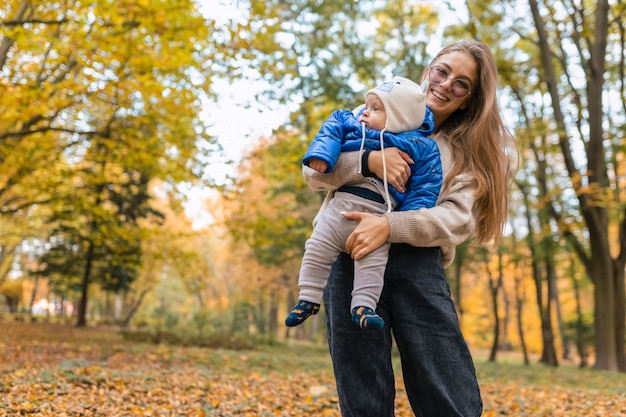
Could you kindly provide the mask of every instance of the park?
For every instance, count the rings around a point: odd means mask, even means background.
[[[626,416],[626,76],[625,7],[622,1],[454,0],[435,3],[422,0],[272,0],[114,0],[58,1],[9,0],[0,4],[0,416],[339,416],[339,397],[327,342],[326,307],[298,327],[285,327],[285,317],[298,300],[300,266],[306,244],[327,192],[312,187],[303,177],[303,158],[313,138],[335,109],[353,110],[363,103],[368,90],[397,75],[418,82],[429,78],[438,52],[447,45],[471,41],[486,46],[494,62],[491,108],[503,115],[496,131],[512,140],[493,153],[474,147],[474,161],[486,166],[499,157],[511,163],[501,177],[482,174],[484,189],[506,182],[508,193],[484,192],[492,203],[501,201],[499,239],[481,241],[468,227],[481,216],[478,199],[465,211],[472,220],[460,225],[440,244],[428,239],[420,248],[446,248],[449,262],[441,271],[442,290],[474,360],[486,416]],[[487,112],[464,113],[464,103],[483,103],[484,73],[460,77],[439,64],[436,99],[458,105],[457,120],[474,121]],[[393,347],[396,416],[414,416],[404,385],[397,340]],[[456,93],[445,97],[443,85],[456,85]],[[432,131],[433,138],[444,140],[449,132]]]

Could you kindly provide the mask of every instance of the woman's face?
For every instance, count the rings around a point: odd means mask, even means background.
[[[452,51],[441,56],[429,66],[432,67],[436,65],[445,68],[449,78],[438,84],[429,81],[429,86],[426,95],[426,103],[434,115],[435,127],[439,126],[455,111],[460,108],[462,109],[466,108],[475,93],[474,89],[478,81],[477,65],[474,59],[467,53],[459,51]],[[451,87],[455,79],[471,85],[471,93],[462,98],[456,98],[451,92]],[[427,69],[424,79],[429,78]]]

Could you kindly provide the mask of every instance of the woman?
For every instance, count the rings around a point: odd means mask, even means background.
[[[510,182],[511,155],[515,154],[514,143],[502,120],[496,98],[498,79],[494,57],[486,45],[475,40],[446,46],[434,59],[421,78],[431,81],[425,101],[434,115],[435,123],[434,137],[440,149],[443,173],[443,185],[437,207],[414,211],[392,212],[382,216],[353,212],[344,215],[360,223],[346,242],[346,252],[335,261],[325,293],[329,345],[334,368],[341,411],[344,417],[390,417],[394,415],[395,386],[391,360],[392,333],[400,353],[406,392],[415,415],[429,417],[479,416],[482,411],[482,402],[472,359],[461,332],[444,270],[453,261],[456,246],[471,236],[476,244],[498,245],[506,219],[508,189]],[[377,311],[386,323],[381,331],[364,332],[352,323],[349,311],[354,259],[359,259],[387,241],[392,243],[382,296]],[[359,153],[344,153],[331,174],[321,174],[304,169],[305,178],[313,189],[332,189],[364,178],[357,171]],[[393,186],[401,190],[408,177],[410,158],[399,150],[385,152],[388,181]],[[363,155],[364,172],[382,176],[381,153],[373,151]]]

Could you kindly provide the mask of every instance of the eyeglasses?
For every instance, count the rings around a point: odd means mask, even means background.
[[[453,78],[450,89],[451,94],[456,98],[459,99],[463,98],[469,94],[471,94],[471,84],[463,79]],[[451,78],[448,72],[445,67],[438,65],[434,65],[436,66],[428,67],[429,71],[428,76],[430,82],[434,84],[441,84]]]

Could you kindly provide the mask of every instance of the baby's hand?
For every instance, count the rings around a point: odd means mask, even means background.
[[[309,164],[310,168],[311,168],[321,173],[325,173],[328,168],[328,164],[326,162],[319,159],[314,158],[310,160]]]

